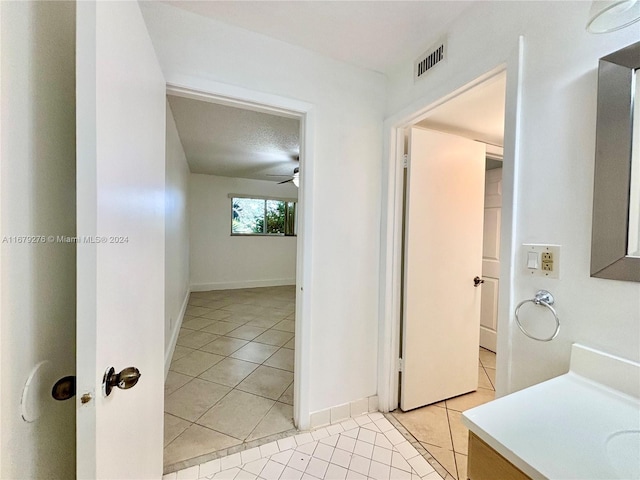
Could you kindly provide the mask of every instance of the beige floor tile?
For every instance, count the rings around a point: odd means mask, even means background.
[[[257,316],[250,314],[235,313],[227,312],[232,315],[225,319],[225,321],[237,324],[238,325],[243,325],[247,324],[257,318],[255,317]]]
[[[446,408],[435,406],[426,406],[418,409],[403,413],[398,409],[393,413],[397,420],[417,439],[422,442],[438,446],[447,450],[453,450]]]
[[[458,473],[458,480],[467,480],[467,459],[468,459],[467,455],[463,455],[459,453],[455,453],[456,464]]]
[[[266,329],[258,327],[243,325],[226,334],[226,335],[230,337],[237,338],[245,340],[252,340],[264,333]]]
[[[293,409],[291,405],[277,402],[255,428],[247,438],[246,441],[250,441],[286,431],[295,428],[293,422]]]
[[[174,351],[172,359],[172,361],[178,360],[183,357],[195,351],[195,349],[178,345],[176,345]]]
[[[258,315],[261,318],[263,318],[281,321],[282,320],[292,313],[290,309],[268,308],[262,308]]]
[[[231,387],[235,387],[259,366],[258,364],[232,358],[226,358],[200,375],[200,378],[213,382]]]
[[[450,427],[453,444],[453,448],[454,452],[467,455],[468,449],[468,429],[463,425],[461,413],[454,410],[448,409],[447,413],[448,413]]]
[[[214,340],[219,337],[216,335],[201,331],[193,331],[189,334],[184,336],[185,337],[178,338],[177,343],[178,345],[196,349],[201,347]]]
[[[165,413],[164,416],[164,445],[165,447],[187,429],[192,423],[178,417]]]
[[[461,412],[488,402],[495,398],[495,391],[482,388],[478,388],[478,391],[473,392],[446,400],[446,404],[447,408],[459,411]]]
[[[206,306],[207,303],[209,303],[209,300],[205,298],[199,297],[190,296],[189,300],[188,301],[188,306],[196,306],[201,307]]]
[[[294,371],[294,351],[286,348],[282,348],[276,352],[264,362],[264,365],[285,370],[292,372]]]
[[[496,380],[495,382],[496,374],[496,370],[492,368],[489,368],[485,367],[485,371],[487,374],[492,384],[494,390],[495,390],[495,386]]]
[[[178,339],[182,338],[187,335],[189,335],[194,332],[193,331],[188,329],[180,328],[178,336]]]
[[[279,402],[288,404],[289,405],[293,405],[293,395],[294,383],[292,382],[293,383],[289,386],[278,400]]]
[[[483,366],[490,368],[496,368],[496,354],[488,350],[480,348],[479,353],[479,357],[481,362]]]
[[[222,310],[212,310],[200,317],[205,318],[213,320],[224,320],[232,316],[231,312],[227,312]]]
[[[251,326],[269,329],[273,327],[280,322],[276,319],[255,318],[245,324],[248,326]]]
[[[250,305],[242,303],[234,303],[221,308],[224,310],[234,313],[249,314],[259,316],[264,307],[254,305]]]
[[[216,321],[207,318],[201,317],[189,317],[189,319],[185,318],[181,327],[194,330],[199,330],[208,326]]]
[[[221,361],[224,357],[217,355],[197,350],[171,363],[170,370],[194,377],[199,375],[210,368],[217,363]]]
[[[232,390],[228,387],[196,378],[165,398],[165,412],[193,422],[195,421],[228,393]]]
[[[256,363],[262,363],[277,351],[279,347],[252,342],[251,342],[230,355],[231,357]]]
[[[211,309],[216,310],[220,309],[232,303],[232,302],[223,298],[218,298],[220,299],[214,299],[207,301],[209,302],[202,306],[204,306]]]
[[[197,422],[198,424],[232,436],[244,440],[260,422],[276,402],[256,395],[236,390],[234,390],[203,415]]]
[[[218,321],[210,325],[201,331],[219,335],[225,335],[229,332],[238,328],[238,324],[222,321]]]
[[[231,354],[248,343],[248,341],[229,337],[225,336],[221,336],[212,342],[200,348],[200,350],[220,355],[227,356]]]
[[[172,393],[193,379],[193,377],[176,372],[170,370],[165,381],[165,385],[164,390],[165,396]]]
[[[295,337],[290,340],[284,345],[283,346],[284,348],[295,349]]]
[[[201,315],[209,312],[210,311],[208,308],[196,306],[188,306],[185,311],[185,315],[194,316],[201,316]]]
[[[237,389],[276,400],[282,395],[293,380],[293,373],[265,366],[260,366],[236,387]]]
[[[295,330],[295,321],[291,320],[285,319],[276,324],[272,329],[290,332],[294,332]]]
[[[254,305],[258,305],[280,309],[286,309],[290,308],[291,302],[286,300],[282,300],[272,297],[268,295],[262,295],[245,302],[248,304]]]
[[[266,344],[278,346],[282,346],[288,342],[292,337],[293,339],[294,334],[290,332],[286,332],[272,329],[273,330],[268,330],[255,338],[253,341]]]
[[[240,440],[195,424],[190,427],[167,446],[164,450],[164,465],[171,465],[181,461],[197,457],[212,452],[228,448],[232,446],[240,444]]]
[[[420,442],[422,445],[447,471],[450,474],[455,478],[457,478],[457,470],[455,460],[454,452],[450,450],[433,445],[428,444]]]
[[[493,390],[493,386],[484,368],[482,367],[478,367],[478,387]]]

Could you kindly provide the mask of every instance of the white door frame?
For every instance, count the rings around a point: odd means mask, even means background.
[[[504,143],[503,185],[503,202],[500,256],[503,261],[500,274],[503,280],[499,288],[498,329],[498,347],[496,379],[496,395],[501,396],[511,391],[511,340],[512,325],[510,312],[513,308],[513,284],[516,248],[517,184],[519,161],[519,137],[522,77],[523,37],[519,37],[516,47],[500,65],[481,70],[464,72],[453,90],[447,83],[384,121],[384,159],[388,160],[382,176],[388,181],[383,184],[382,209],[380,297],[378,392],[379,409],[384,412],[392,411],[398,407],[398,359],[400,355],[400,326],[402,267],[403,177],[404,132],[406,128],[422,120],[429,111],[499,73],[507,71]]]
[[[299,212],[298,221],[296,275],[296,294],[294,390],[293,414],[296,427],[301,430],[309,430],[310,422],[309,395],[311,379],[310,358],[311,303],[312,281],[311,269],[312,253],[314,151],[315,140],[315,109],[313,104],[289,98],[256,91],[232,85],[191,77],[184,77],[167,82],[167,93],[265,113],[284,115],[300,119],[300,152],[305,165],[300,171],[300,181],[298,198]]]

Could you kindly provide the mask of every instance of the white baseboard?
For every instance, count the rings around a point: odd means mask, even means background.
[[[350,418],[359,416],[365,413],[378,412],[378,396],[374,395],[347,403],[311,413],[310,418],[310,426],[312,429],[326,425],[337,423]]]
[[[190,292],[191,291],[187,291],[180,310],[177,316],[171,333],[171,337],[170,341],[166,347],[165,352],[165,368],[164,375],[166,380],[169,371],[171,360],[172,359],[179,333],[183,320],[184,316],[188,303]]]
[[[296,281],[295,278],[285,278],[283,279],[249,280],[245,281],[218,282],[206,283],[197,283],[191,284],[191,292],[217,290],[223,290],[236,289],[261,287],[282,286],[295,285]]]

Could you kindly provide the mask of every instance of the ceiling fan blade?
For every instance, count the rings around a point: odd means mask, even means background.
[[[289,179],[281,182],[278,182],[278,184],[283,184],[288,183],[293,181],[293,179]]]

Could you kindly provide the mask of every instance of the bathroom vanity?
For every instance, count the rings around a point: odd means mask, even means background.
[[[463,422],[470,429],[468,476],[471,480],[558,479],[600,480],[605,479],[640,479],[640,364],[579,345],[573,344],[569,373],[463,412]]]

